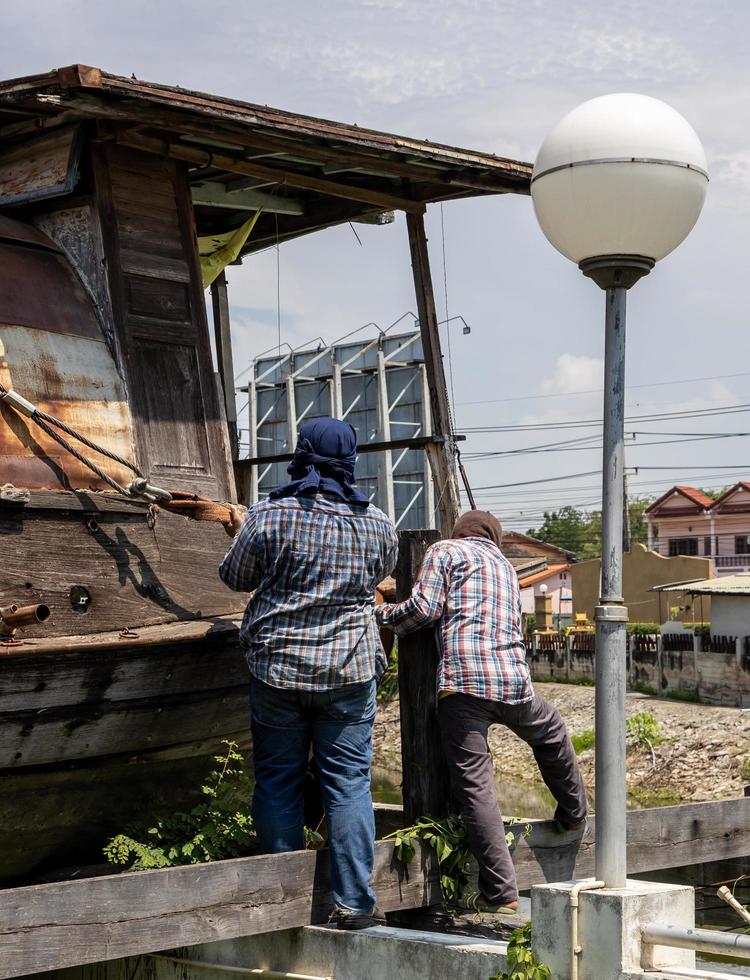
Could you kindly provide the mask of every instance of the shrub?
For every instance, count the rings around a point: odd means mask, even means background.
[[[659,724],[651,712],[644,711],[635,714],[627,719],[626,728],[628,737],[632,738],[637,746],[650,748],[662,742],[661,729]]]
[[[659,694],[656,688],[650,685],[639,682],[636,682],[633,686],[634,691],[641,694],[655,696]]]
[[[660,628],[659,624],[653,623],[627,623],[627,635],[633,635],[660,634]]]
[[[700,703],[700,697],[697,691],[685,691],[673,690],[667,692],[667,697],[673,700],[694,703]]]
[[[126,866],[132,871],[198,863],[240,856],[247,853],[255,841],[251,816],[252,782],[243,769],[244,760],[235,742],[225,740],[226,755],[214,757],[216,764],[201,787],[205,799],[186,814],[179,812],[167,817],[158,817],[150,827],[132,827],[112,838],[104,848],[104,854],[110,864]]]
[[[582,752],[595,747],[595,731],[590,729],[582,732],[582,733],[573,735],[571,739],[576,754],[580,754]]]
[[[551,976],[550,968],[537,960],[532,951],[531,922],[513,931],[508,943],[507,958],[509,972],[498,973],[488,980],[550,980]]]
[[[750,783],[750,755],[746,755],[740,760],[739,773],[741,778]]]

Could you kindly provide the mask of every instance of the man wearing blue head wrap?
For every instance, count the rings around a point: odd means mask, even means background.
[[[260,844],[269,853],[304,848],[304,786],[310,747],[320,776],[329,837],[332,892],[336,906],[333,917],[340,928],[357,929],[386,921],[377,909],[370,882],[374,856],[374,817],[369,785],[376,684],[387,663],[372,612],[376,585],[395,568],[398,546],[394,524],[354,486],[357,435],[349,423],[327,418],[307,422],[300,428],[295,455],[287,470],[292,480],[238,517],[227,529],[236,536],[220,568],[221,579],[234,590],[252,592],[240,630],[251,675],[252,734],[255,775],[253,817]]]

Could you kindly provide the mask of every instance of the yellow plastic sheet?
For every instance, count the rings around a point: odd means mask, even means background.
[[[199,237],[198,241],[203,287],[206,288],[215,280],[225,267],[236,259],[252,231],[262,211],[258,210],[242,225],[233,231],[217,235]]]

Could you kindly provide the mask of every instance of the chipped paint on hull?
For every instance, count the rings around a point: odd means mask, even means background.
[[[0,381],[48,413],[59,418],[94,441],[126,458],[134,459],[132,420],[123,385],[107,345],[101,340],[65,335],[28,327],[0,324]],[[83,488],[104,489],[105,485],[87,468],[50,438],[31,421],[0,403],[0,483],[9,482],[21,487],[58,489]],[[116,481],[127,482],[130,475],[128,470],[86,450]]]

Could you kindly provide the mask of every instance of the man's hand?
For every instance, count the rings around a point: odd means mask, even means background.
[[[233,538],[239,531],[242,525],[247,512],[247,508],[240,505],[229,505],[230,515],[228,520],[222,523],[228,536]]]
[[[395,603],[397,600],[397,587],[396,582],[393,578],[389,576],[378,584],[375,591],[382,597],[382,601],[388,603]]]

